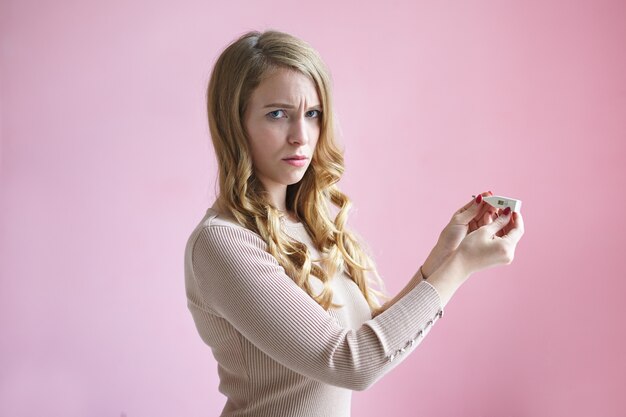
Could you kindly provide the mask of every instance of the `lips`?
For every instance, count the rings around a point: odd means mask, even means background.
[[[284,160],[302,160],[307,159],[307,157],[303,155],[295,155],[293,156],[289,156],[291,157],[284,158]]]

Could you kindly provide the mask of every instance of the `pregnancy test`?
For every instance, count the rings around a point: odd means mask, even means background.
[[[522,204],[521,200],[511,198],[502,196],[488,196],[483,198],[483,200],[491,205],[496,208],[505,209],[506,207],[510,207],[512,211],[516,212],[520,212]]]

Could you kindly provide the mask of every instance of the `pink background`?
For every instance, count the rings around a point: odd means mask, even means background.
[[[115,1],[107,2],[2,0],[0,7],[0,210],[0,416],[216,416],[223,406],[214,359],[197,334],[186,305],[183,281],[183,252],[187,237],[213,200],[216,169],[205,114],[204,91],[213,62],[224,46],[246,30],[274,28],[298,35],[318,49],[333,74],[347,172],[340,185],[356,204],[350,223],[370,243],[391,294],[400,289],[424,259],[451,214],[475,193],[486,190],[522,199],[527,230],[512,265],[475,274],[448,305],[444,318],[416,352],[368,391],[354,393],[354,416],[624,416],[626,355],[624,244],[626,105],[626,1],[535,1],[255,2],[249,1],[193,2]]]

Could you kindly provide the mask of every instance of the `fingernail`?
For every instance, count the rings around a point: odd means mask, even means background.
[[[483,198],[481,194],[480,194],[476,196],[475,202],[478,204],[480,204],[481,203]]]
[[[492,191],[488,191],[488,193],[493,195],[493,192]]]
[[[504,214],[505,216],[507,215],[511,212],[511,208],[510,207],[506,207],[504,210]]]

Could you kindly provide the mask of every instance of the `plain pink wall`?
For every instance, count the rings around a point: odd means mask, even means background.
[[[183,251],[187,236],[213,200],[216,168],[208,134],[203,98],[211,66],[224,46],[246,30],[274,28],[298,35],[318,49],[332,71],[347,171],[340,185],[356,204],[349,223],[370,242],[390,293],[399,290],[424,259],[451,214],[475,193],[486,190],[522,199],[527,230],[512,265],[476,274],[453,298],[442,321],[413,355],[368,391],[354,393],[354,416],[624,416],[626,361],[624,243],[626,104],[626,1],[487,1],[305,2],[201,1],[189,2],[117,1],[109,2],[2,0],[0,7],[0,211],[0,416],[217,416],[225,400],[217,390],[216,366],[209,348],[201,343],[187,309],[183,281]]]

